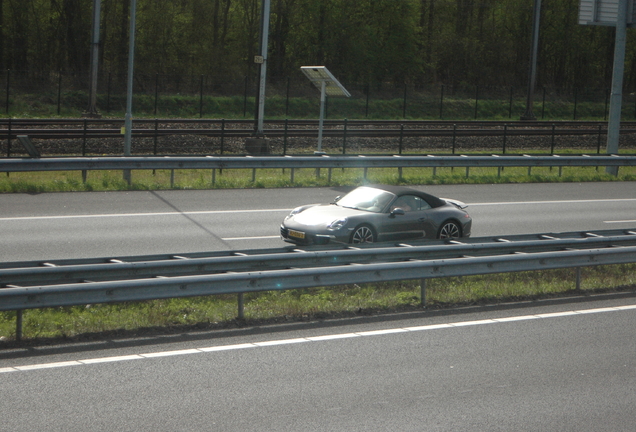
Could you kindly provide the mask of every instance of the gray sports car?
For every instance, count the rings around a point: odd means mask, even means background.
[[[288,242],[301,245],[314,244],[324,244],[333,241],[344,243],[364,243],[419,238],[442,239],[449,238],[470,237],[472,220],[465,210],[466,204],[455,200],[439,198],[416,190],[404,187],[375,185],[359,187],[329,204],[313,204],[295,208],[283,221],[280,228],[282,239]]]

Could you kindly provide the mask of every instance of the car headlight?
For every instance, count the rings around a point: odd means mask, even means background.
[[[303,207],[298,207],[294,209],[285,217],[286,220],[303,211]]]
[[[345,226],[347,223],[348,219],[346,218],[341,218],[343,219],[338,219],[331,222],[327,227],[330,230],[338,230]]]

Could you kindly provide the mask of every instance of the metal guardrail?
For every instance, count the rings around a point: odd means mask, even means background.
[[[275,156],[219,157],[215,156],[195,157],[176,157],[172,156],[160,157],[94,157],[23,159],[0,159],[0,172],[117,170],[186,169],[261,169],[284,168],[298,169],[303,168],[397,168],[482,167],[543,167],[636,166],[636,156],[608,155],[595,155],[565,156],[561,155],[541,156],[524,155],[506,156],[495,155],[487,156],[438,156],[434,155],[420,156],[395,155],[391,156],[341,156],[318,155],[314,156]]]
[[[399,244],[341,245],[313,246],[300,249],[292,246],[275,249],[139,256],[94,258],[67,260],[33,261],[6,263],[0,263],[0,289],[9,286],[20,287],[107,281],[186,276],[233,272],[266,271],[299,268],[331,267],[348,265],[446,259],[483,256],[497,256],[515,253],[532,253],[625,246],[636,246],[636,230],[604,230],[593,232],[579,232],[521,235],[486,238],[470,238],[454,240],[419,240]]]
[[[1,270],[0,311],[16,310],[20,312],[18,321],[21,326],[21,313],[24,309],[182,297],[293,289],[347,284],[474,275],[636,262],[636,230],[612,230],[606,231],[485,238],[394,245],[376,244],[361,248],[344,246],[335,250],[321,249],[314,250],[286,249],[284,254],[279,248],[270,253],[262,249],[253,256],[238,253],[209,257],[171,255],[167,262],[162,255],[150,261],[123,262],[118,259],[108,259],[104,264],[94,263],[100,259],[64,261],[57,264],[36,262],[5,263]],[[31,286],[19,286],[12,283],[36,284]],[[83,279],[93,275],[99,280]]]
[[[238,316],[243,319],[243,295],[248,292],[295,289],[348,284],[421,279],[421,303],[426,305],[426,280],[432,278],[565,268],[577,268],[576,285],[580,289],[581,267],[636,262],[636,230],[606,230],[606,231],[527,235],[428,242],[424,241],[390,246],[383,244],[366,245],[362,248],[347,246],[331,248],[257,250],[242,252],[218,252],[207,256],[203,253],[124,258],[130,261],[113,258],[98,258],[41,262],[0,263],[0,311],[16,311],[16,341],[22,338],[23,310],[37,308],[238,293]]]

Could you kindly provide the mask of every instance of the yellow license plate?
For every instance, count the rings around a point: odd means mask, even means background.
[[[306,233],[293,230],[289,230],[288,233],[289,236],[292,237],[300,239],[304,239],[305,238],[305,234]]]

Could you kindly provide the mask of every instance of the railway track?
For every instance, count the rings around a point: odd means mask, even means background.
[[[454,153],[456,138],[468,139],[473,147],[495,148],[502,147],[504,154],[508,138],[528,141],[528,149],[536,145],[529,140],[542,140],[541,148],[554,147],[555,138],[578,141],[587,140],[586,146],[599,149],[607,133],[607,122],[589,121],[453,121],[403,120],[342,120],[324,120],[322,137],[334,139],[340,144],[343,152],[350,139],[372,140],[358,148],[395,148],[402,153],[402,141],[411,140],[410,148],[452,148]],[[19,144],[12,144],[19,136],[28,136],[44,148],[46,154],[118,154],[124,119],[0,119],[0,155],[9,157],[23,153]],[[243,145],[245,139],[254,136],[254,120],[194,119],[135,119],[133,123],[132,138],[138,140],[135,151],[140,154],[184,154],[218,152],[230,151],[236,153],[244,152]],[[311,147],[311,141],[319,136],[319,120],[266,120],[263,134],[279,147],[273,152],[286,154],[288,138],[305,147]],[[636,122],[622,122],[621,135],[629,138],[630,143],[636,136]],[[229,150],[228,143],[233,143],[233,150]],[[73,149],[80,144],[82,149]]]
[[[370,138],[395,137],[446,137],[459,136],[463,137],[524,136],[569,136],[606,134],[606,122],[572,122],[568,121],[554,122],[452,121],[392,120],[326,120],[324,124],[323,135],[329,137],[340,137],[344,136]],[[0,140],[14,139],[21,134],[36,139],[118,138],[122,135],[123,120],[89,119],[44,120],[4,119],[0,121]],[[134,120],[132,133],[133,137],[146,138],[180,135],[200,135],[210,137],[244,138],[254,136],[253,120],[190,120],[180,119],[172,120]],[[272,120],[267,122],[263,133],[268,137],[314,137],[318,135],[318,120]],[[624,122],[621,126],[621,133],[636,133],[636,122]]]

